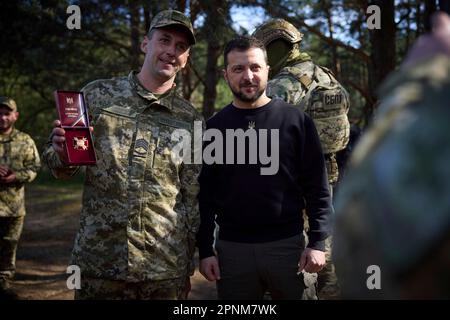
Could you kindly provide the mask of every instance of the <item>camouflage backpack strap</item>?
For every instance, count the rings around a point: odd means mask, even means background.
[[[311,78],[305,74],[301,75],[296,78],[302,83],[305,88],[307,88],[307,91],[305,95],[300,104],[301,109],[306,111],[307,113],[308,105],[307,105],[309,101],[310,101],[312,92],[316,89],[319,84],[315,79]]]

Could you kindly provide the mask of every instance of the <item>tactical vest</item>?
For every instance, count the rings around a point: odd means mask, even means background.
[[[330,182],[337,182],[338,169],[336,165],[335,156],[336,152],[344,149],[348,143],[350,132],[350,126],[347,115],[349,110],[349,97],[348,93],[345,89],[336,79],[331,71],[324,67],[313,64],[310,60],[293,66],[284,68],[279,75],[287,74],[292,76],[300,82],[304,90],[304,95],[300,103],[301,109],[311,116],[315,124],[327,162],[327,169]]]

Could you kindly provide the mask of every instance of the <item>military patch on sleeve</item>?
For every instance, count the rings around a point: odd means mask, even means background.
[[[135,156],[144,157],[145,157],[148,151],[149,147],[149,142],[144,139],[137,139],[135,143],[134,152]]]

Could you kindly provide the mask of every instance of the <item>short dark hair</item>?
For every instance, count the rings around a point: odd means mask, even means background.
[[[254,37],[250,36],[238,36],[227,43],[224,50],[224,65],[226,69],[228,62],[227,55],[234,50],[241,51],[245,51],[251,48],[258,48],[262,50],[264,55],[265,62],[268,64],[268,61],[266,49],[263,43],[258,39]]]

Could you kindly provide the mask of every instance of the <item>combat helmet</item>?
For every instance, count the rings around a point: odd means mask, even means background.
[[[267,46],[271,42],[277,39],[281,38],[293,44],[298,43],[302,40],[303,34],[297,30],[297,28],[290,23],[285,20],[281,19],[274,19],[264,23],[257,28],[253,34],[253,36],[257,38],[261,41]]]

